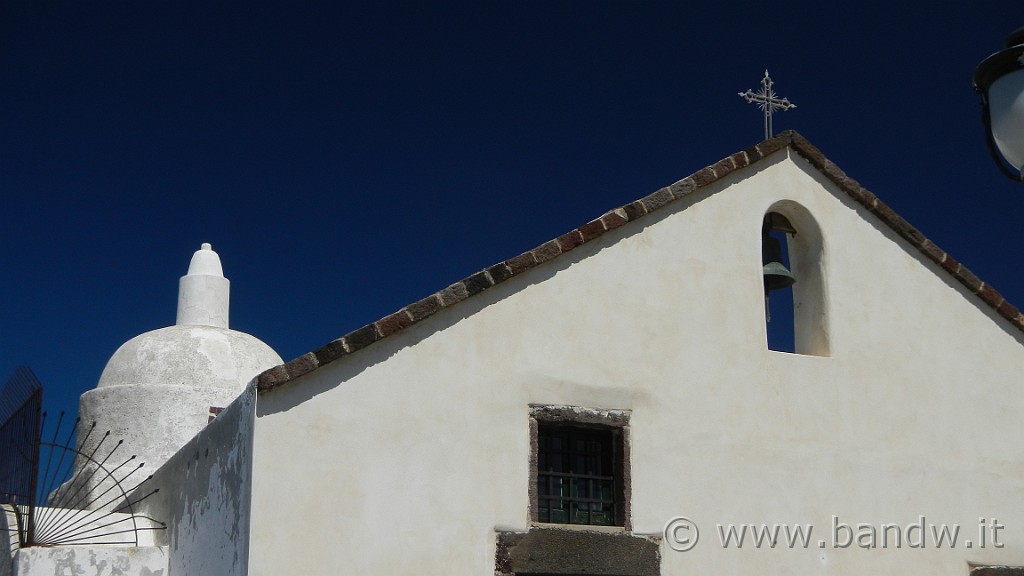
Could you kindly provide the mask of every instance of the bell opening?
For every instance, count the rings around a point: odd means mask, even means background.
[[[762,256],[764,288],[766,293],[790,287],[797,281],[783,261],[782,241],[770,234],[766,234],[763,239],[762,248]],[[781,234],[779,231],[774,233]]]
[[[773,351],[788,352],[795,352],[794,302],[792,287],[797,281],[790,269],[788,242],[788,235],[796,232],[783,217],[775,213],[770,213],[766,216],[762,237],[762,271],[768,348]]]

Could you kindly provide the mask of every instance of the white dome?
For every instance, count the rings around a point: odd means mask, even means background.
[[[228,329],[209,326],[175,325],[144,333],[123,344],[109,360],[97,384],[97,388],[112,386],[186,386],[196,388],[229,389],[239,394],[251,379],[265,370],[283,363],[279,355],[264,342],[248,334]]]
[[[257,338],[228,328],[230,282],[224,277],[219,257],[209,244],[204,244],[193,256],[188,273],[180,279],[177,321],[175,325],[147,332],[131,339],[118,348],[108,362],[96,387],[81,396],[79,405],[80,425],[76,446],[81,455],[95,453],[104,442],[114,445],[124,444],[124,453],[134,455],[150,469],[158,468],[207,425],[219,410],[227,406],[242,393],[249,382],[263,371],[283,363],[279,355]],[[114,487],[110,480],[91,472],[86,458],[76,458],[74,482],[80,482],[85,489],[99,493]],[[98,435],[84,432],[95,424]],[[87,507],[105,505],[89,503]]]

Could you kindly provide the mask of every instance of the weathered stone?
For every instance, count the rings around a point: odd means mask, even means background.
[[[945,258],[940,264],[943,268],[955,275],[959,271],[960,265],[958,261],[952,257],[947,253]]]
[[[456,282],[438,293],[438,297],[444,307],[453,305],[469,297],[469,294],[465,285],[461,282]]]
[[[970,290],[975,293],[980,290],[982,283],[980,279],[973,274],[970,270],[963,266],[962,265],[958,276],[961,282]]]
[[[945,252],[933,243],[926,240],[921,246],[921,250],[936,263],[941,263],[946,256]]]
[[[491,277],[493,284],[497,284],[507,279],[512,276],[512,274],[508,267],[504,263],[500,263],[486,269],[486,271]]]
[[[465,287],[467,293],[467,297],[478,293],[490,287],[492,284],[491,280],[485,272],[481,271],[465,279],[462,283]]]
[[[648,212],[642,201],[635,201],[622,207],[627,219],[631,221],[638,219]]]
[[[745,167],[749,164],[748,158],[745,152],[737,152],[729,157],[737,169]]]
[[[995,308],[1002,302],[1003,298],[1000,293],[988,284],[982,283],[982,288],[978,291],[978,295],[987,303],[994,308]]]
[[[257,387],[259,391],[268,390],[275,386],[288,381],[288,375],[286,370],[283,365],[279,365],[266,370],[257,376]]]
[[[561,250],[557,240],[550,240],[532,251],[537,264],[542,263],[552,259],[561,254]]]
[[[316,369],[319,365],[316,357],[311,351],[290,361],[284,365],[289,379],[294,379],[299,377]]]
[[[628,222],[625,216],[617,211],[611,211],[602,216],[601,220],[604,225],[606,230],[611,230],[619,227]]]
[[[405,328],[413,323],[411,315],[405,310],[400,310],[380,320],[376,323],[378,331],[382,338],[386,337]]]
[[[599,218],[598,220],[594,220],[582,226],[578,229],[585,243],[601,235],[606,231],[604,225]]]
[[[532,253],[527,252],[511,259],[505,262],[510,271],[513,275],[518,274],[533,267],[536,263],[536,262]]]
[[[660,574],[660,554],[658,541],[625,533],[610,533],[575,529],[535,528],[526,533],[500,532],[496,540],[495,571],[501,574],[566,574],[656,576]]]
[[[671,189],[667,188],[662,188],[651,194],[645,197],[640,201],[648,212],[654,211],[671,202],[674,198]]]
[[[696,186],[699,188],[714,182],[717,178],[714,171],[711,167],[707,167],[693,174],[691,177]]]
[[[380,335],[372,324],[369,324],[348,334],[344,337],[344,341],[346,349],[350,353],[365,347],[379,339]]]
[[[712,166],[717,179],[720,178],[733,171],[735,167],[730,157],[721,160]]]
[[[678,199],[690,194],[697,189],[697,185],[691,176],[678,181],[669,186],[670,191],[675,199]]]
[[[406,307],[414,322],[421,320],[434,314],[441,308],[441,303],[436,295],[431,295]]]
[[[1024,567],[1012,566],[984,566],[973,568],[970,572],[970,576],[1024,576]]]
[[[582,244],[584,240],[579,230],[574,230],[570,232],[558,237],[557,240],[562,251],[562,252],[566,252]]]
[[[997,310],[1003,317],[1015,322],[1020,314],[1016,307],[1004,299],[998,306]]]

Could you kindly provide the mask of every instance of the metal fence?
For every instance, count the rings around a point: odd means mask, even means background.
[[[111,432],[97,433],[95,421],[83,429],[87,438],[94,433],[102,437],[88,452],[76,449],[75,435],[80,423],[75,419],[65,437],[61,435],[63,412],[57,417],[56,425],[48,425],[42,407],[42,385],[26,365],[17,369],[0,390],[0,504],[8,505],[16,526],[8,526],[12,547],[105,544],[138,545],[138,533],[143,530],[163,530],[165,524],[134,512],[135,505],[157,492],[138,490],[150,477],[142,477],[142,463],[135,462],[135,455],[125,456],[122,452],[123,440],[106,442]],[[47,428],[47,439],[43,438],[43,428]],[[75,476],[77,462],[81,476]],[[140,526],[139,518],[147,520]]]
[[[34,533],[34,514],[42,420],[42,386],[30,368],[22,366],[17,368],[0,391],[0,470],[0,504],[9,504],[28,512],[24,515],[17,514],[19,534],[30,536]]]

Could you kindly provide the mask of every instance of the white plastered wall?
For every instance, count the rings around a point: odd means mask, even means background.
[[[694,194],[358,352],[259,396],[255,431],[251,574],[487,574],[494,569],[494,531],[528,529],[528,404],[545,403],[631,411],[632,523],[636,534],[658,535],[671,517],[684,514],[703,528],[701,542],[690,552],[674,552],[662,543],[662,574],[754,574],[769,570],[781,574],[967,574],[968,562],[1024,564],[1024,466],[1017,437],[1024,398],[1017,379],[1024,366],[1020,334],[841,193],[798,156],[785,150]],[[814,217],[822,233],[830,355],[824,358],[767,351],[760,274],[760,226],[763,213],[780,200],[796,201]],[[960,522],[964,538],[976,537],[978,516],[999,518],[1003,549],[833,549],[830,541],[831,515],[846,523]],[[724,549],[717,543],[716,523],[813,523],[815,544],[809,549]]]

